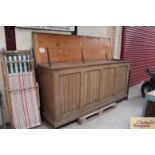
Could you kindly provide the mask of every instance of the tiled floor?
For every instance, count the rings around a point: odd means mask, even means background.
[[[144,104],[144,99],[141,97],[137,97],[139,96],[135,97],[134,97],[128,100],[125,100],[117,104],[116,108],[113,108],[106,111],[100,116],[94,116],[88,119],[84,124],[80,125],[75,121],[75,122],[69,124],[62,127],[60,128],[63,129],[128,129],[129,127],[129,121],[130,117],[139,116],[141,116]],[[46,122],[43,122],[41,126],[36,129],[47,129],[51,128],[52,129],[51,125],[50,127]]]

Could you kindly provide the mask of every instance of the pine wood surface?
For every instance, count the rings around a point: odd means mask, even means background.
[[[84,115],[97,109],[127,97],[128,95],[128,85],[129,67],[129,63],[121,63],[114,64],[106,64],[91,66],[75,68],[52,70],[43,66],[38,66],[38,75],[40,87],[41,95],[41,101],[43,108],[43,114],[46,119],[52,126],[57,127],[61,126],[73,120],[75,120]]]
[[[76,62],[81,61],[84,59],[85,63],[86,61],[95,60],[108,60],[112,59],[112,53],[110,44],[110,40],[106,38],[86,37],[80,36],[60,35],[49,34],[37,33],[33,33],[34,51],[37,65],[38,64],[48,64],[50,59],[51,63],[64,62]],[[40,49],[44,49],[44,52],[41,52]]]

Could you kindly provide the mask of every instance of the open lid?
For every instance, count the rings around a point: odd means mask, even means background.
[[[62,35],[48,34],[38,33],[34,33],[33,36],[34,50],[36,62],[38,64],[49,64],[49,60],[52,63],[65,62],[69,62],[82,61],[81,53],[81,49],[80,42],[77,41],[74,36]]]
[[[70,35],[58,35],[54,34],[38,33],[33,33],[33,39],[34,49],[35,59],[37,64],[50,64],[64,62],[62,63],[71,62],[78,62],[94,60],[103,60],[112,59],[112,54],[110,44],[110,40],[108,39],[99,38],[91,37],[76,36]]]
[[[84,41],[83,39],[82,51],[83,49],[83,56],[85,61],[100,60],[108,60],[112,59],[112,53],[111,49],[110,40],[106,38],[100,38],[90,37],[86,37]]]

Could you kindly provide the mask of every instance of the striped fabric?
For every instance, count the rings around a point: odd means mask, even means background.
[[[36,93],[35,88],[32,88],[33,84],[33,79],[32,73],[19,73],[11,75],[10,73],[9,78],[10,91],[11,99],[11,103],[13,118],[13,123],[14,127],[19,129],[22,128],[31,128],[40,125],[40,120],[39,109],[38,109]]]
[[[9,87],[9,91],[11,103],[12,115],[12,120],[14,128],[20,129],[27,128],[32,128],[41,124],[40,119],[39,105],[38,104],[36,91],[35,82],[33,78],[34,74],[31,70],[31,66],[29,62],[28,62],[30,58],[29,57],[28,55],[15,55],[13,56],[7,56],[3,59],[6,61],[7,65]],[[15,61],[17,63],[12,63]],[[27,61],[25,62],[20,62],[22,61]]]

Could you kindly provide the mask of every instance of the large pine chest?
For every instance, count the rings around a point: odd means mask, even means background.
[[[48,34],[34,33],[33,35],[34,51],[37,68],[37,73],[41,96],[41,104],[43,108],[42,113],[45,118],[52,126],[56,128],[77,119],[82,116],[107,105],[120,100],[124,99],[128,97],[128,90],[129,68],[129,63],[125,61],[112,59],[112,54],[109,39],[87,37],[77,36],[54,35]]]

